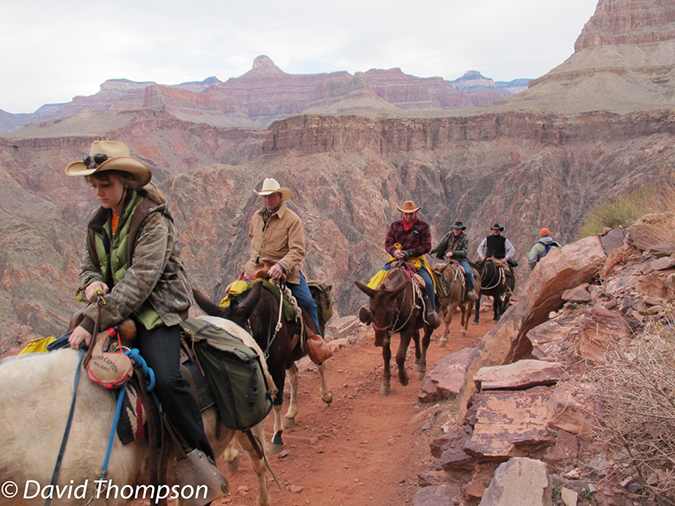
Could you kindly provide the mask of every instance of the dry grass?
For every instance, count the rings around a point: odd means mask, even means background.
[[[593,235],[601,234],[604,228],[627,228],[645,215],[654,213],[675,212],[675,175],[670,175],[662,184],[639,188],[629,193],[620,195],[611,201],[592,210],[584,220],[579,232],[579,238],[587,237]],[[653,231],[658,235],[662,235],[666,231],[657,225]]]
[[[672,319],[666,318],[664,322],[649,325],[641,335],[635,337],[630,347],[624,351],[615,351],[609,354],[606,363],[598,365],[590,373],[590,380],[585,392],[589,399],[597,405],[598,419],[597,440],[606,444],[617,472],[637,477],[640,484],[662,504],[675,504],[675,330]]]

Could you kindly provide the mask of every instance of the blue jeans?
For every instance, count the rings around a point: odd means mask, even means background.
[[[436,310],[436,306],[434,286],[430,273],[428,272],[423,263],[422,268],[417,270],[417,273],[424,279],[429,302],[432,310]],[[383,270],[389,271],[391,267],[391,263],[387,263],[383,268]]]
[[[471,268],[467,260],[460,260],[462,261],[458,261],[463,268],[466,274],[466,278],[469,289],[471,291],[475,290],[475,287],[473,277],[473,273]]]
[[[163,325],[157,328],[148,330],[138,323],[136,343],[140,353],[150,368],[154,370],[156,382],[155,392],[163,408],[173,427],[185,441],[191,449],[199,449],[215,461],[214,453],[205,434],[202,420],[198,405],[192,396],[189,384],[180,373],[180,335],[181,329],[179,325],[168,327]]]
[[[304,275],[300,272],[300,282],[296,284],[287,282],[286,284],[297,301],[299,306],[307,311],[308,314],[315,324],[318,334],[321,335],[318,316],[318,311],[316,303],[313,298],[309,289]]]

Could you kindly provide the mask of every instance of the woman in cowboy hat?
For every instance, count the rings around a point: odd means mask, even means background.
[[[468,263],[469,239],[465,232],[466,228],[461,221],[456,221],[449,232],[445,234],[437,246],[429,252],[436,255],[438,259],[445,260],[453,259],[460,263],[464,270],[467,283],[469,289],[466,295],[468,299],[473,301],[478,300],[478,295],[476,294],[472,270]]]
[[[431,235],[429,225],[417,217],[417,213],[420,208],[412,201],[405,201],[402,206],[397,208],[402,214],[402,219],[393,222],[390,226],[385,239],[385,250],[392,256],[382,270],[390,270],[392,261],[405,259],[417,266],[419,275],[424,279],[426,287],[426,293],[427,322],[436,329],[440,324],[440,319],[435,310],[436,306],[434,286],[430,272],[430,268],[424,255],[431,251]],[[371,318],[368,306],[363,306],[359,312],[359,317],[362,322],[369,323]]]
[[[180,323],[186,316],[192,301],[191,290],[178,253],[177,234],[165,199],[157,189],[145,186],[153,178],[150,169],[143,163],[130,157],[129,148],[124,144],[112,141],[95,141],[83,161],[73,162],[66,169],[67,175],[84,177],[101,206],[89,218],[85,248],[82,260],[78,298],[92,303],[86,308],[84,320],[72,333],[68,341],[75,350],[83,343],[90,345],[93,333],[112,327],[131,317],[137,325],[136,346],[156,377],[155,391],[171,423],[191,448],[200,450],[213,460],[215,455],[205,434],[201,416],[187,381],[181,376],[179,360],[180,342]],[[100,307],[99,329],[95,329],[98,293],[105,295],[105,304]]]

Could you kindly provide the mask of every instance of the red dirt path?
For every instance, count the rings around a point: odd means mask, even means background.
[[[432,457],[428,446],[436,428],[422,433],[422,427],[429,419],[422,413],[433,405],[417,403],[420,381],[413,370],[414,346],[409,347],[406,363],[410,379],[409,386],[403,387],[397,382],[393,357],[391,393],[386,397],[379,394],[383,365],[381,348],[375,348],[372,331],[368,330],[353,347],[338,350],[327,363],[327,378],[335,399],[331,405],[323,404],[319,394],[318,373],[312,364],[300,366],[299,409],[295,427],[283,431],[286,457],[270,456],[269,461],[282,487],[270,482],[273,506],[331,505],[358,506],[411,506],[418,488],[417,473],[427,470]],[[434,332],[427,356],[428,372],[437,360],[450,353],[474,346],[493,325],[490,312],[481,312],[481,325],[470,324],[468,336],[460,340],[458,316],[453,320],[449,344],[444,349],[437,346],[442,328]],[[252,469],[243,451],[239,472],[224,471],[230,483],[230,497],[214,502],[215,506],[255,506],[256,487]],[[396,353],[399,341],[397,334],[393,338],[392,356]],[[272,433],[272,422],[268,420],[266,434],[269,440]]]

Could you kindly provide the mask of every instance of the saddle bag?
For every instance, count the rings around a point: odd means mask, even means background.
[[[317,304],[318,313],[323,322],[328,322],[332,317],[334,313],[333,303],[331,295],[332,286],[322,282],[313,280],[307,282],[311,294]]]
[[[192,340],[195,351],[201,365],[204,369],[215,398],[217,412],[226,427],[235,430],[246,431],[266,418],[272,408],[272,396],[277,392],[273,385],[268,384],[260,356],[256,350],[248,346],[231,332],[206,321],[194,318],[189,318],[181,323],[184,337]]]

